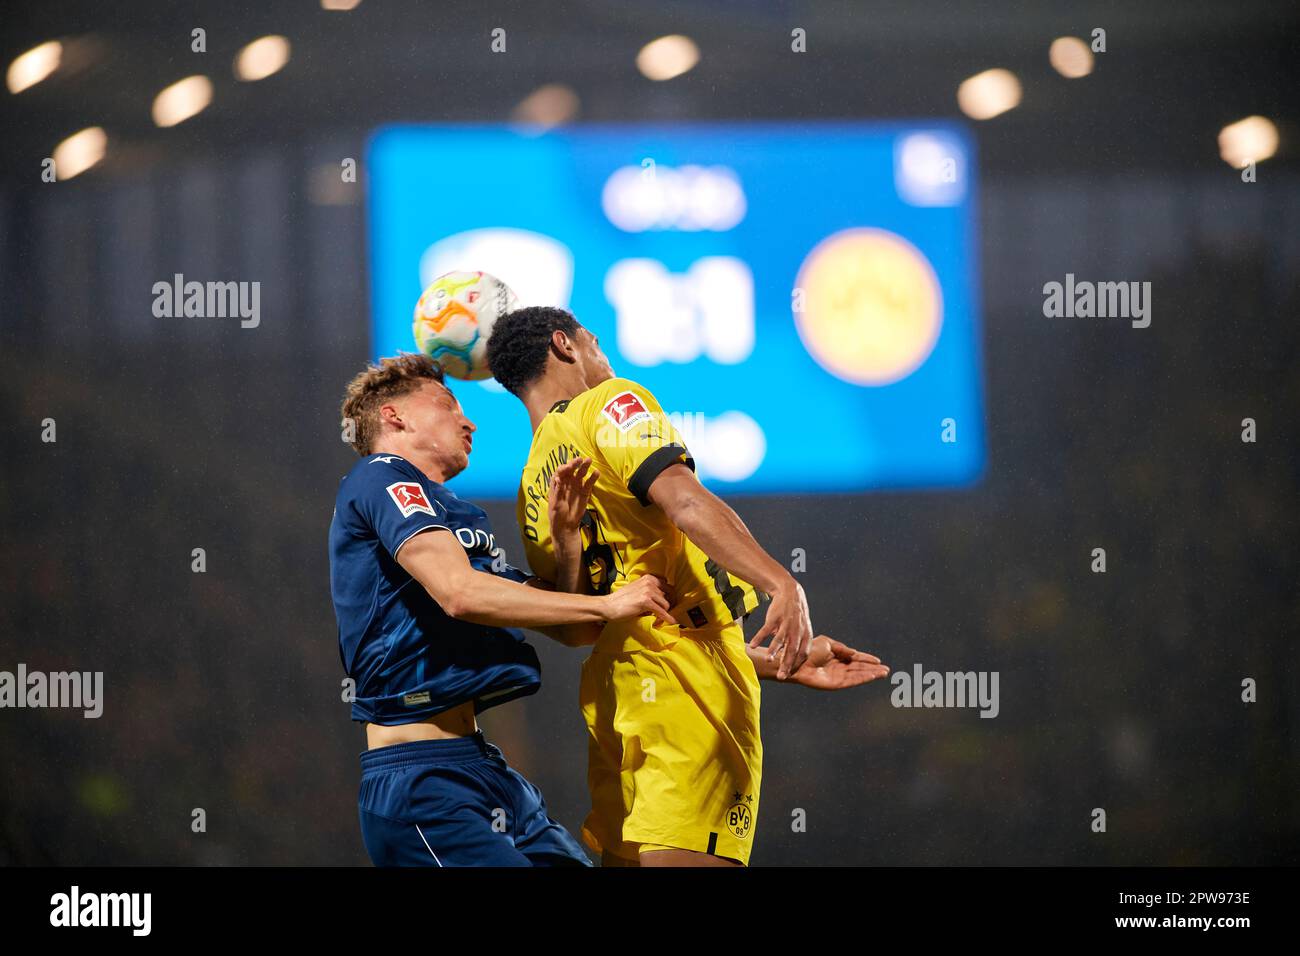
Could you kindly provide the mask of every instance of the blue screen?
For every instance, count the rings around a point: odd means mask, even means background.
[[[485,271],[508,283],[523,305],[561,305],[598,336],[617,374],[643,384],[669,413],[694,455],[702,480],[719,493],[834,492],[965,485],[979,478],[984,463],[971,142],[963,127],[944,124],[738,124],[578,126],[543,132],[492,126],[390,127],[374,134],[368,160],[375,358],[415,350],[411,314],[424,286],[448,270]],[[514,498],[531,438],[526,412],[517,399],[490,381],[450,383],[478,431],[469,468],[454,481],[463,496]]]

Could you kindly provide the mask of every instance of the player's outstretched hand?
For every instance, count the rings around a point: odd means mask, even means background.
[[[819,635],[813,640],[807,661],[789,678],[790,682],[821,690],[841,690],[870,682],[888,675],[891,669],[873,655],[857,650],[824,635]]]
[[[777,680],[785,680],[804,664],[813,637],[808,606],[803,588],[792,579],[789,586],[772,594],[772,599],[767,611],[764,624],[749,642],[750,648],[757,648],[768,636],[772,638],[768,651],[769,660],[779,656]]]
[[[665,624],[675,624],[670,612],[670,604],[665,592],[663,580],[653,575],[645,575],[632,580],[625,586],[604,597],[607,608],[606,619],[611,621],[652,615]]]
[[[552,476],[548,493],[548,515],[553,534],[560,535],[574,531],[578,528],[585,514],[592,490],[599,474],[589,457],[572,458],[560,466]]]

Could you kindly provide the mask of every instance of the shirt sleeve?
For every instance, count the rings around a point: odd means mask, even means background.
[[[436,491],[431,482],[414,466],[395,456],[373,456],[355,476],[359,481],[354,504],[359,514],[394,558],[402,546],[416,534],[431,529],[450,530],[446,507],[438,501]]]
[[[643,506],[649,506],[648,491],[655,478],[670,466],[680,462],[695,470],[695,463],[683,440],[652,394],[636,383],[615,378],[601,386],[603,392],[598,398],[599,405],[594,409],[594,439],[606,466]]]

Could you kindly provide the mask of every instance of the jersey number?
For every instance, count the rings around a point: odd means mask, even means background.
[[[615,573],[615,564],[613,548],[602,539],[600,525],[595,511],[589,509],[582,519],[581,526],[590,536],[590,543],[585,546],[582,556],[582,560],[588,571],[594,593],[601,595],[610,593]]]
[[[735,621],[741,620],[745,613],[745,589],[733,583],[727,571],[710,558],[705,564],[705,571],[711,578],[715,589]]]

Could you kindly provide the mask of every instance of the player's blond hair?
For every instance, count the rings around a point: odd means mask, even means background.
[[[442,369],[429,357],[418,353],[402,353],[395,357],[383,358],[376,364],[370,364],[349,382],[341,408],[343,428],[348,429],[350,424],[351,445],[360,457],[369,454],[380,432],[379,409],[384,403],[412,392],[428,381],[444,384]]]

